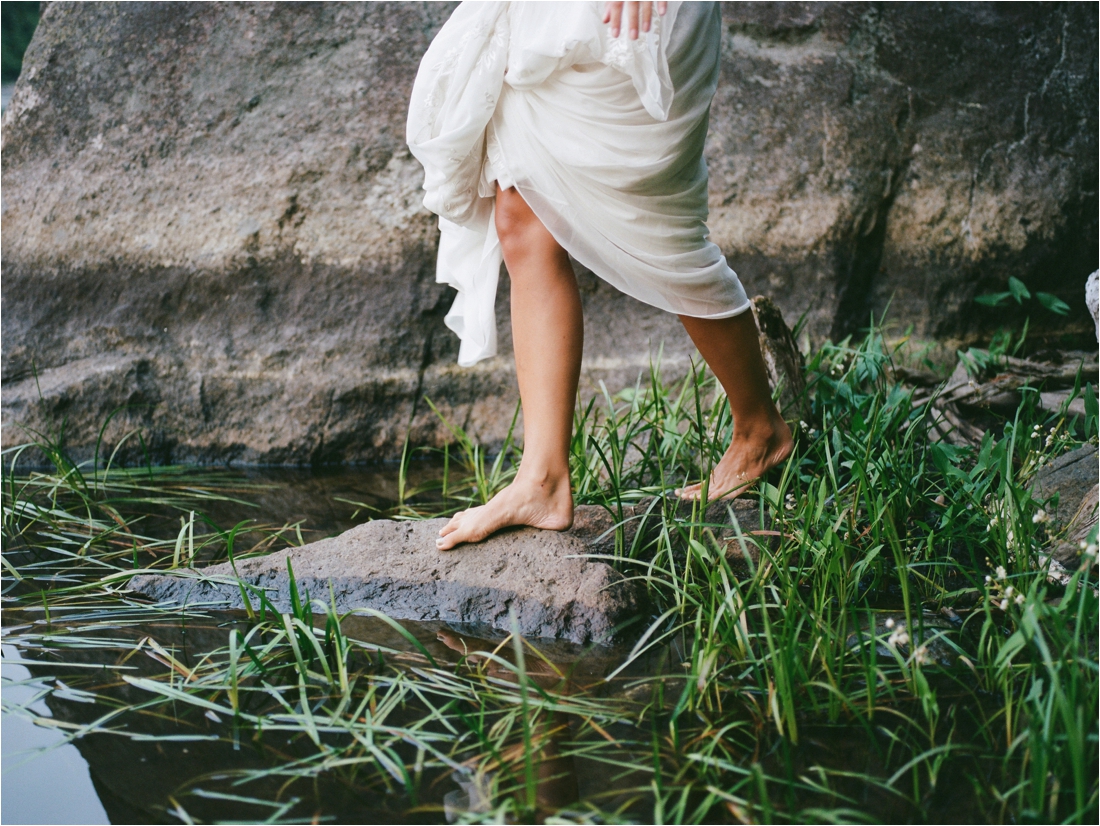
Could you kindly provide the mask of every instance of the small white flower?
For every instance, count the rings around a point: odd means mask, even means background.
[[[901,646],[908,645],[910,638],[903,626],[893,632],[888,639],[888,644],[892,646]]]
[[[1090,557],[1095,557],[1097,554],[1097,544],[1089,544],[1085,547],[1083,552],[1085,556]]]
[[[1004,567],[999,564],[995,570],[995,575],[996,579],[1002,581],[1007,578],[1007,573]]]
[[[913,656],[916,662],[921,665],[929,665],[932,661],[926,645],[921,645],[914,651]]]
[[[1017,606],[1021,606],[1025,602],[1025,598],[1022,593],[1017,595],[1014,601]]]
[[[1014,590],[1012,586],[1008,586],[1005,590],[1006,591],[1004,593],[1006,597],[1011,597],[1012,594]]]
[[[886,628],[891,629],[895,627],[895,622],[893,618],[888,618],[884,623]]]
[[[1033,427],[1033,432],[1038,432],[1041,430],[1041,426],[1039,424],[1035,424]]]
[[[985,579],[985,583],[988,585],[992,583],[992,577],[986,574]]]
[[[1048,522],[1050,518],[1048,513],[1043,509],[1039,508],[1032,518],[1032,522],[1035,524],[1039,524]]]
[[[1009,599],[1005,599],[1001,601],[999,608],[1003,611],[1006,611],[1009,605]]]

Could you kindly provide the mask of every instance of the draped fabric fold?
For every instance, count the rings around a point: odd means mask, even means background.
[[[744,290],[716,246],[707,239],[707,170],[702,154],[718,71],[720,16],[714,3],[668,3],[668,12],[638,39],[612,38],[601,20],[603,2],[463,2],[443,27],[424,56],[413,88],[407,130],[409,148],[425,168],[425,206],[441,217],[437,278],[459,292],[444,322],[461,338],[459,365],[468,366],[496,354],[495,294],[502,256],[494,222],[494,188],[515,186],[550,232],[576,260],[628,295],[670,312],[712,319],[734,315],[749,307]]]

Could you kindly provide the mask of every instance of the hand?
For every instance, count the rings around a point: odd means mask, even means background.
[[[603,22],[610,25],[612,37],[618,37],[620,33],[624,6],[626,7],[626,13],[629,39],[634,40],[639,37],[639,22],[641,31],[648,32],[651,25],[653,6],[656,6],[658,15],[663,16],[666,12],[667,2],[650,2],[646,0],[642,2],[607,2],[603,18]]]

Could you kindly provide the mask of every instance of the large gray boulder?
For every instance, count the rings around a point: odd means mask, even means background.
[[[109,442],[140,426],[155,460],[322,462],[395,456],[406,439],[428,444],[448,438],[423,397],[486,443],[502,439],[516,403],[504,279],[499,300],[502,356],[466,371],[456,368],[457,340],[442,326],[450,291],[434,283],[435,221],[420,205],[421,171],[403,144],[406,104],[419,58],[453,6],[433,3],[125,3],[56,3],[47,5],[3,124],[3,444],[23,441],[21,427],[64,431],[71,449],[88,454],[110,412]],[[1002,313],[976,312],[973,295],[1002,287],[1009,274],[1063,297],[1075,313],[1059,332],[1092,330],[1078,285],[1097,265],[1097,10],[1094,4],[1008,4],[731,3],[725,6],[722,79],[713,108],[709,147],[712,232],[750,292],[770,295],[789,320],[805,314],[808,336],[844,335],[886,307],[919,335],[964,338],[1005,319]],[[582,272],[586,318],[585,386],[630,384],[662,344],[666,369],[682,371],[692,349],[675,318],[636,303]]]

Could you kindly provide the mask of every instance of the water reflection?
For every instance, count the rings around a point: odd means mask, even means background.
[[[268,487],[247,498],[257,506],[242,517],[242,509],[229,503],[221,504],[226,513],[210,513],[219,525],[231,525],[246,515],[264,523],[300,522],[311,540],[345,531],[393,507],[399,500],[400,492],[398,467],[395,463],[354,467],[280,468],[252,468],[241,471],[243,480],[262,484]],[[409,462],[405,483],[407,491],[423,488],[443,477],[442,463],[425,459]]]
[[[37,725],[30,718],[6,713],[3,718],[2,757],[2,775],[3,793],[0,797],[0,821],[7,823],[93,824],[110,822],[101,804],[87,765],[75,746],[65,743],[65,732],[56,728]],[[4,679],[3,700],[5,708],[25,706],[47,721],[53,716],[38,695],[50,687],[42,685],[20,661],[19,652],[12,646],[4,645],[1,671]]]
[[[531,741],[536,745],[531,756],[531,767],[534,775],[536,811],[539,821],[579,800],[576,761],[565,745],[572,739],[569,715],[554,711],[543,719],[532,719]],[[485,668],[492,678],[516,683],[520,679],[513,656],[515,647],[456,633],[449,629],[440,629],[437,636],[448,648],[461,655],[469,666]],[[529,660],[525,657],[523,673],[527,680],[541,688],[568,695],[574,688],[571,676],[580,664],[578,659],[556,662],[536,656]],[[467,775],[456,773],[455,780],[463,788],[459,794],[452,792],[444,800],[448,822],[455,822],[460,816],[464,802],[468,813],[482,813],[488,811],[491,800],[484,775],[478,775],[466,780]]]
[[[523,747],[500,756],[504,764],[455,772],[452,767],[423,772],[415,801],[381,772],[313,771],[320,750],[302,731],[235,729],[231,719],[184,704],[163,702],[123,678],[164,678],[168,663],[150,644],[138,645],[147,636],[176,660],[184,672],[196,667],[209,652],[225,647],[232,629],[246,630],[246,617],[240,612],[209,613],[166,620],[109,626],[53,619],[50,629],[59,643],[55,648],[22,649],[24,665],[39,682],[54,688],[42,698],[52,719],[72,732],[97,725],[98,731],[74,739],[105,813],[112,823],[175,823],[189,819],[205,821],[330,818],[338,822],[383,823],[440,822],[444,816],[486,810],[493,795],[515,791],[498,773],[507,768],[510,777],[522,776]],[[436,623],[402,623],[415,644],[380,619],[353,616],[345,619],[345,633],[357,640],[396,652],[386,658],[390,666],[423,665],[425,651],[442,667],[482,669],[494,680],[515,681],[512,647],[488,629],[454,628]],[[532,761],[539,821],[586,795],[606,791],[607,781],[592,762],[580,773],[588,782],[578,782],[578,762],[570,748],[576,726],[562,713],[532,719]],[[555,641],[537,641],[540,657],[528,649],[527,672],[532,688],[564,693],[592,689],[615,692],[630,675],[605,685],[604,678],[623,661],[627,651],[606,647],[582,647]],[[41,614],[9,609],[3,616],[5,626],[45,624]],[[393,716],[392,725],[411,725],[424,718],[426,709],[411,703]],[[4,782],[5,808],[22,797],[25,808],[36,805],[28,791]],[[48,753],[35,760],[40,777],[69,769]],[[89,804],[80,819],[90,823],[96,813]],[[416,762],[415,750],[400,755],[410,766]],[[654,661],[646,661],[632,675],[654,668]],[[335,738],[322,739],[322,746],[341,747]]]

